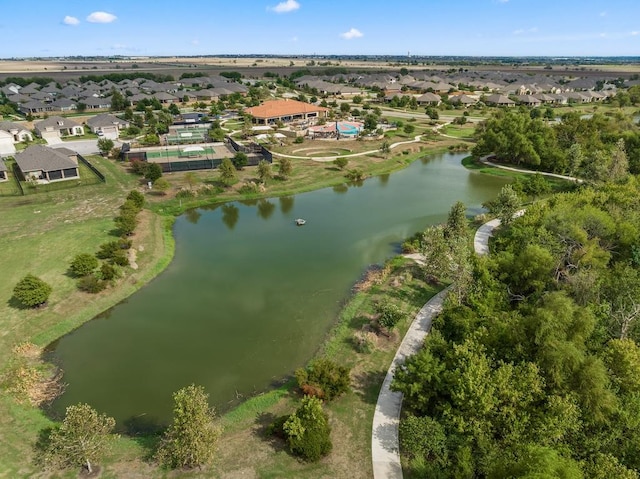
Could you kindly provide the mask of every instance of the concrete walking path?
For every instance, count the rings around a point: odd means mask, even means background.
[[[275,152],[273,151],[271,152],[273,156],[283,157],[293,159],[300,159],[311,160],[319,162],[330,162],[340,157],[348,158],[351,157],[364,156],[369,154],[378,153],[380,152],[380,149],[375,149],[373,150],[363,151],[363,152],[341,155],[318,157],[301,156],[291,155]],[[402,145],[415,143],[421,141],[421,136],[415,136],[413,140],[398,142],[394,143],[389,146],[390,150]]]
[[[480,158],[479,161],[487,165],[502,169],[521,173],[530,174],[539,174],[543,176],[552,177],[575,182],[583,184],[584,180],[575,177],[564,175],[545,172],[522,169],[506,166],[494,163],[487,159],[493,155],[487,155],[487,156]]]
[[[442,310],[443,302],[449,292],[450,286],[439,293],[428,301],[419,312],[409,328],[388,370],[379,394],[374,414],[372,429],[372,459],[374,479],[403,479],[399,450],[399,437],[398,430],[403,397],[402,393],[391,391],[390,387],[396,369],[404,363],[406,358],[418,352],[422,346],[426,337],[430,330],[433,318]],[[474,251],[480,255],[487,255],[489,250],[488,242],[494,231],[500,224],[500,219],[495,219],[482,225],[477,231],[474,237]],[[417,261],[422,261],[421,255],[417,254],[410,257]],[[520,210],[517,215],[523,214],[525,210]]]

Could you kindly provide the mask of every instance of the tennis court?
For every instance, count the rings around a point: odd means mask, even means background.
[[[192,147],[186,146],[183,148],[174,149],[176,148],[160,150],[160,149],[151,151],[147,150],[146,152],[148,160],[168,159],[185,158],[199,158],[216,157],[216,150],[210,146],[204,146]]]

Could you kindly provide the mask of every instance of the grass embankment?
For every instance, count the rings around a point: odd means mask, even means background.
[[[0,347],[0,370],[4,373],[14,358],[13,347],[17,344],[29,341],[41,347],[82,324],[132,294],[165,267],[171,259],[173,241],[167,218],[159,217],[148,211],[141,213],[141,223],[132,239],[134,247],[138,249],[137,262],[140,268],[136,271],[129,269],[124,277],[116,285],[97,295],[82,293],[76,289],[76,280],[67,275],[70,260],[78,253],[94,253],[101,243],[115,239],[113,218],[127,193],[138,184],[138,180],[110,161],[93,156],[91,160],[105,174],[108,182],[22,196],[0,198],[0,212],[3,218],[0,228],[0,261],[4,268],[0,279]],[[34,472],[31,464],[32,446],[40,429],[50,423],[40,411],[32,406],[17,404],[3,389],[0,399],[0,476],[13,477],[31,477]],[[46,308],[33,310],[20,308],[11,300],[13,287],[27,273],[33,273],[52,285],[53,290]]]

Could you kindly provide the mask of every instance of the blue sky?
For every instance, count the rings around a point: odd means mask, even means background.
[[[554,56],[640,56],[640,0],[363,0],[192,0],[188,1],[148,0],[67,0],[63,1],[31,0],[12,6],[6,5],[0,18],[0,58],[39,56],[84,55],[166,55],[265,54],[364,54],[423,55]]]

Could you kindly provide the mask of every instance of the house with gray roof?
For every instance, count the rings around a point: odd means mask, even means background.
[[[29,101],[19,104],[19,109],[22,113],[27,114],[37,114],[49,112],[54,111],[53,107],[49,104],[47,104],[37,100]]]
[[[431,105],[436,106],[440,104],[441,102],[441,98],[440,96],[435,94],[435,93],[428,92],[416,98],[418,104],[423,105]]]
[[[510,107],[515,106],[515,102],[507,97],[506,95],[494,94],[489,96],[485,99],[485,103],[490,105],[501,106],[505,106]]]
[[[25,180],[33,180],[39,182],[46,182],[61,181],[79,178],[79,172],[77,163],[63,152],[41,145],[32,145],[21,152],[15,155],[16,164]]]
[[[23,125],[15,122],[7,121],[0,121],[0,131],[4,131],[9,133],[12,137],[12,142],[17,143],[27,141],[33,141],[33,136],[30,130],[29,130]]]
[[[128,122],[108,113],[102,113],[91,118],[86,121],[87,126],[91,129],[92,132],[110,139],[118,139],[120,131],[129,127],[129,122]]]
[[[66,136],[79,136],[84,134],[84,130],[83,126],[70,119],[57,116],[52,116],[44,120],[34,123],[34,128],[37,135],[44,139],[59,138]]]

